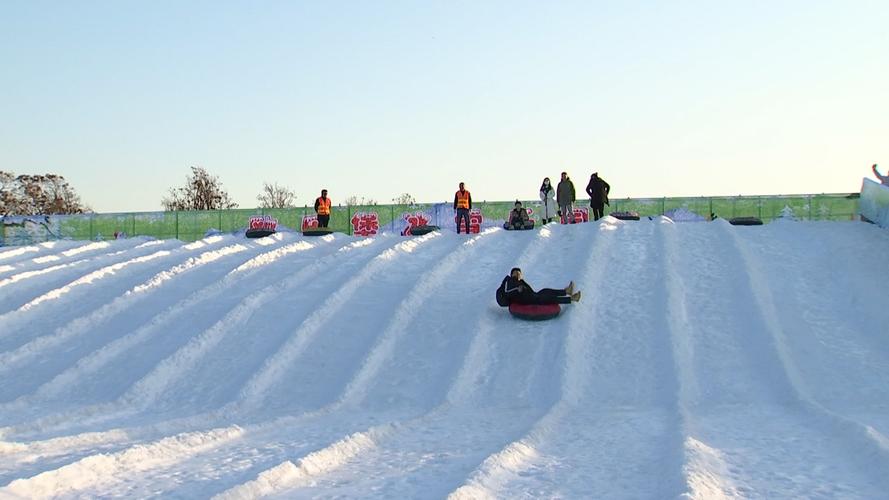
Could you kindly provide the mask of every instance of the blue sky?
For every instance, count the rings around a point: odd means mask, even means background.
[[[213,172],[241,207],[253,207],[264,180],[293,188],[299,204],[310,203],[325,186],[335,202],[353,194],[385,202],[405,191],[422,201],[451,200],[458,181],[464,180],[476,200],[533,199],[542,178],[567,170],[581,189],[594,170],[611,183],[614,197],[856,192],[873,162],[889,165],[889,3],[873,1],[631,2],[358,2],[0,1],[0,169],[21,173],[64,174],[89,205],[100,212],[156,210],[170,187],[182,186],[192,164]]]

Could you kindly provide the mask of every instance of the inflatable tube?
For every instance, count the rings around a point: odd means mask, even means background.
[[[762,220],[756,217],[736,217],[729,220],[730,225],[740,225],[745,226],[760,225],[764,224]]]
[[[425,225],[423,226],[418,226],[410,229],[410,234],[419,236],[420,235],[424,235],[434,231],[440,230],[440,226],[430,225]]]
[[[620,220],[631,220],[636,221],[640,220],[640,215],[636,212],[611,212],[609,215]]]
[[[247,230],[245,234],[246,238],[260,238],[268,236],[276,233],[276,230],[266,229],[254,229],[252,230]]]
[[[330,234],[333,232],[330,228],[311,228],[303,231],[303,236],[322,236]]]
[[[534,321],[540,321],[554,318],[560,314],[561,308],[559,304],[516,304],[514,303],[509,305],[509,311],[511,315],[520,319]]]
[[[534,229],[534,221],[532,221],[527,224],[521,227],[516,227],[506,224],[504,224],[504,229],[509,230],[530,230]]]

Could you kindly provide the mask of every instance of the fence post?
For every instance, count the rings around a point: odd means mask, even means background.
[[[351,206],[347,204],[347,216],[346,220],[347,226],[347,234],[351,236],[352,235],[351,216]]]
[[[391,229],[394,233],[395,229],[394,206],[395,205],[393,205],[391,206],[390,207],[390,219]]]
[[[180,239],[179,234],[179,214],[178,210],[174,212],[175,218],[175,235],[176,239]]]
[[[134,213],[130,214],[132,218],[132,230],[131,237],[135,237],[136,235],[136,215],[137,214]]]
[[[218,212],[218,229],[219,231],[223,231],[222,222],[222,210],[221,210],[219,211]]]
[[[93,224],[95,214],[90,214],[89,221],[89,235],[88,240],[92,242],[94,238],[93,234],[94,222]]]
[[[811,221],[812,219],[812,206],[811,195],[807,195],[806,198],[807,198],[808,214],[808,220]]]
[[[666,197],[663,197],[662,200],[662,208],[660,216],[661,215],[665,215],[665,209]]]
[[[758,200],[758,217],[761,221],[762,219],[762,197],[759,197]]]

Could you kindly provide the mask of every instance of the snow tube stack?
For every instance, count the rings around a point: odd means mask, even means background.
[[[508,306],[510,314],[520,319],[534,321],[540,321],[554,318],[560,314],[561,308],[559,304],[519,304],[513,303]]]

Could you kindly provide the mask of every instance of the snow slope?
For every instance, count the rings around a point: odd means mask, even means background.
[[[885,498],[889,487],[889,308],[884,306],[889,270],[874,257],[889,253],[889,232],[863,223],[778,221],[761,227],[733,227],[724,222],[675,224],[667,218],[629,223],[608,217],[596,223],[514,232],[491,229],[473,236],[435,233],[413,239],[390,235],[365,240],[337,234],[316,239],[283,233],[259,240],[217,235],[191,244],[133,239],[103,243],[64,242],[0,250],[0,498],[127,496],[199,498],[313,497],[414,498],[639,498],[802,497]],[[585,297],[555,320],[536,324],[513,319],[493,301],[493,291],[511,267],[519,265],[532,285],[558,287],[574,279]]]

